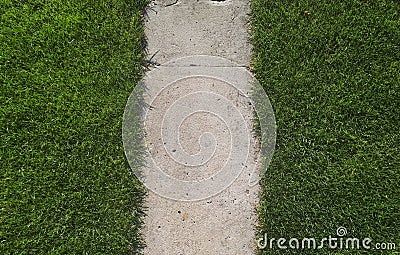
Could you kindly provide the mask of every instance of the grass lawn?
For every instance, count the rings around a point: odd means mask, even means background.
[[[0,4],[0,73],[1,77],[0,100],[0,164],[1,174],[0,254],[135,254],[142,241],[138,233],[142,214],[141,207],[144,191],[137,179],[132,176],[124,156],[121,137],[121,124],[125,103],[135,84],[141,78],[143,55],[143,28],[141,12],[148,0],[102,0],[98,1],[56,0],[51,1],[37,0],[18,1],[4,0]]]
[[[252,13],[253,19],[254,67],[258,80],[263,84],[275,110],[278,134],[275,155],[262,183],[263,189],[259,212],[261,223],[260,233],[267,233],[269,238],[296,238],[313,237],[319,240],[330,235],[336,236],[336,229],[341,226],[347,228],[348,233],[346,237],[373,238],[372,246],[377,242],[392,242],[397,244],[396,251],[359,250],[331,249],[279,250],[275,242],[273,250],[268,247],[259,254],[399,254],[400,250],[400,54],[400,2],[387,0],[312,1],[308,0],[253,0]]]

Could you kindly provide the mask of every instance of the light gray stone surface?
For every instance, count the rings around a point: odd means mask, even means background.
[[[158,52],[153,59],[161,64],[175,58],[193,55],[204,55],[219,56],[233,61],[243,66],[248,66],[250,61],[251,49],[248,32],[249,24],[250,1],[240,0],[213,1],[208,0],[159,0],[152,2],[147,12],[146,33],[148,45],[148,54],[151,55]]]
[[[245,128],[250,143],[247,159],[243,164],[243,170],[237,179],[226,189],[214,196],[198,201],[178,201],[166,198],[149,191],[146,201],[147,213],[143,233],[147,247],[143,250],[145,255],[206,254],[246,255],[255,254],[255,225],[257,221],[255,210],[258,200],[259,185],[249,187],[249,177],[257,163],[257,155],[258,141],[252,132],[253,108],[245,94],[237,90],[237,83],[250,87],[248,76],[240,76],[236,69],[227,62],[222,60],[211,63],[201,63],[201,57],[197,65],[208,67],[207,72],[221,72],[236,79],[229,81],[235,85],[212,77],[194,77],[189,71],[187,79],[182,79],[169,84],[164,84],[168,79],[160,78],[160,72],[155,79],[149,72],[145,79],[150,87],[154,83],[164,87],[150,105],[152,110],[148,112],[145,123],[146,143],[149,153],[148,160],[152,160],[173,178],[189,181],[205,179],[219,172],[223,167],[232,150],[230,143],[230,129],[222,119],[206,112],[199,112],[192,115],[179,126],[179,140],[183,150],[192,155],[198,153],[201,148],[200,136],[208,131],[216,137],[216,148],[210,161],[203,162],[199,167],[193,167],[173,161],[173,154],[160,137],[161,124],[168,108],[173,106],[174,101],[200,91],[218,95],[231,101],[244,120]],[[151,60],[161,64],[180,57],[196,55],[206,55],[219,56],[234,61],[242,68],[249,66],[251,47],[248,41],[248,24],[249,2],[242,0],[213,1],[207,0],[160,0],[151,3],[146,22],[146,32],[149,56],[155,54]],[[185,68],[180,65],[180,61],[166,64],[160,68],[166,77],[184,72]]]

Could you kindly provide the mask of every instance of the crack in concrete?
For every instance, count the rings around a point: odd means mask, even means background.
[[[178,4],[178,0],[175,0],[173,3],[167,4],[166,3],[165,7],[168,7]]]

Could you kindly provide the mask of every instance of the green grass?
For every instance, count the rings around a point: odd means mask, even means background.
[[[56,0],[51,1],[37,0],[16,1],[2,0],[0,4],[0,72],[1,78],[0,101],[0,163],[1,175],[0,254],[135,254],[142,243],[138,233],[142,214],[141,207],[144,191],[139,182],[131,173],[124,157],[121,136],[121,123],[125,104],[130,93],[141,76],[143,56],[143,35],[142,12],[148,0],[102,0],[98,1]]]
[[[252,18],[254,53],[254,67],[257,77],[264,87],[275,110],[278,134],[275,155],[262,183],[263,189],[259,212],[261,224],[260,233],[268,233],[268,237],[299,238],[310,237],[321,238],[336,234],[336,229],[341,226],[348,228],[348,237],[372,238],[374,242],[396,242],[397,253],[388,251],[383,254],[398,254],[400,250],[400,77],[400,2],[387,0],[304,1],[296,0],[252,0]],[[382,254],[378,251],[334,250],[278,250],[275,245],[273,250],[266,248],[260,254]]]

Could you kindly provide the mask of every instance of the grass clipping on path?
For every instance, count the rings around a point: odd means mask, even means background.
[[[400,2],[383,0],[365,1],[352,0],[340,1],[306,1],[294,0],[288,1],[252,0],[252,19],[254,51],[254,68],[258,79],[263,85],[275,110],[278,134],[275,155],[262,183],[263,189],[259,212],[261,224],[260,235],[267,232],[269,238],[296,238],[313,237],[317,239],[336,235],[336,228],[347,227],[347,237],[371,238],[374,242],[393,242],[400,247],[400,138]],[[375,250],[334,250],[330,249],[314,250],[278,250],[275,241],[274,249],[265,248],[261,254],[381,254]]]
[[[0,254],[119,254],[134,253],[141,244],[138,232],[141,221],[141,206],[143,191],[139,183],[130,173],[124,154],[121,138],[121,125],[125,102],[142,72],[143,46],[143,28],[141,14],[146,1],[109,0],[93,1],[64,0],[46,1],[17,1],[5,0],[0,3],[0,20],[1,24],[0,45],[1,49],[0,62],[1,87],[0,92],[0,133],[1,137],[0,154],[1,182]]]

